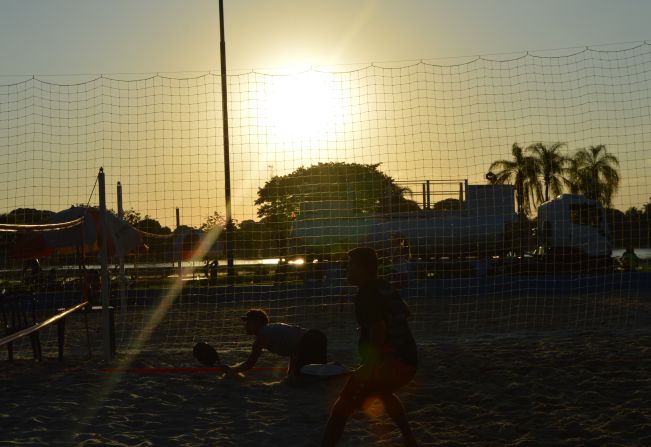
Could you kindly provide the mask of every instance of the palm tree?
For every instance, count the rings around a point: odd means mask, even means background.
[[[619,165],[618,159],[614,156],[608,153],[604,145],[597,145],[577,150],[571,162],[570,169],[570,177],[571,191],[574,193],[581,193],[586,197],[591,199],[600,201],[604,206],[609,207],[612,205],[612,198],[618,188],[620,177],[617,169]]]
[[[489,171],[498,170],[494,175],[492,182],[496,184],[513,184],[515,188],[517,208],[518,215],[523,216],[531,211],[537,197],[540,197],[540,184],[538,180],[539,168],[534,158],[525,155],[523,150],[516,142],[512,146],[513,160],[500,160],[493,162],[490,166]]]
[[[544,191],[542,197],[543,202],[550,200],[550,195],[555,196],[561,194],[564,185],[569,183],[565,176],[567,172],[570,159],[561,153],[560,150],[566,144],[558,142],[547,146],[542,143],[536,143],[531,145],[526,148],[526,152],[530,153],[534,159],[542,176]]]

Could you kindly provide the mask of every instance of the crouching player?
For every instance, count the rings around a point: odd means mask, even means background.
[[[299,326],[282,323],[270,323],[267,313],[261,309],[251,309],[241,318],[243,322],[246,333],[255,337],[249,356],[244,362],[225,368],[231,373],[245,372],[253,368],[262,353],[263,349],[281,356],[290,357],[286,376],[290,379],[300,376],[301,368],[307,364],[322,364],[327,363],[327,337],[321,332],[314,329],[308,330]]]

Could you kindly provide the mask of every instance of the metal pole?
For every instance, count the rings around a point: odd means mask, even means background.
[[[423,210],[427,209],[426,190],[426,186],[424,182],[422,185],[422,196]]]
[[[430,190],[431,192],[430,184],[430,180],[426,180],[426,197],[427,209],[430,209],[431,207]]]
[[[127,307],[126,300],[126,281],[124,257],[124,253],[119,250],[119,278],[120,300],[120,312],[123,323],[125,320]],[[121,182],[117,181],[117,195],[118,217],[121,221],[124,221],[124,214],[122,196],[122,187]]]
[[[222,108],[223,122],[224,165],[225,175],[226,226],[226,247],[228,282],[229,285],[234,285],[235,275],[233,252],[233,228],[231,204],[230,160],[229,153],[228,111],[227,94],[226,61],[224,30],[223,0],[219,0],[220,40],[221,78]]]
[[[180,225],[180,210],[177,206],[176,211],[176,222],[177,238],[179,238],[179,256],[178,260],[179,278],[181,278],[182,273],[181,268],[182,270],[182,261],[183,243],[184,241],[180,239],[180,231],[179,233]]]
[[[101,290],[102,312],[103,351],[105,361],[110,362],[112,358],[110,342],[110,324],[109,301],[109,284],[108,265],[107,242],[107,213],[106,208],[105,177],[103,168],[100,168],[98,176],[99,196],[99,206],[101,227],[100,230],[100,254],[101,276]]]

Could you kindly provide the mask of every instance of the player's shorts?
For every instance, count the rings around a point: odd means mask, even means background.
[[[415,366],[405,364],[397,355],[394,351],[386,347],[383,351],[383,359],[375,368],[368,378],[364,379],[360,378],[357,374],[353,374],[349,379],[341,393],[340,397],[349,401],[357,407],[361,406],[367,398],[374,396],[380,396],[384,394],[391,394],[410,382],[415,376],[416,370]]]
[[[327,338],[321,331],[314,329],[309,329],[302,337],[297,347],[294,355],[295,363],[290,374],[300,374],[300,370],[304,365],[311,364],[323,364],[327,363]]]

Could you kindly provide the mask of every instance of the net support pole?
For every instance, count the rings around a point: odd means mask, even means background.
[[[107,215],[106,204],[105,181],[105,175],[102,167],[100,168],[98,176],[99,199],[100,225],[99,231],[100,235],[100,256],[101,278],[102,325],[102,340],[103,352],[105,361],[110,362],[112,358],[110,342],[110,325],[109,302],[109,286],[107,240]]]
[[[121,250],[119,253],[119,282],[120,304],[120,313],[123,323],[126,316],[127,305],[126,302],[126,284],[125,265],[124,254]],[[122,221],[124,221],[124,214],[122,196],[122,187],[121,182],[117,181],[117,196],[118,218]]]
[[[233,251],[233,228],[231,204],[230,160],[229,149],[228,115],[227,92],[226,63],[223,0],[219,0],[220,40],[221,83],[222,103],[223,131],[223,143],[224,147],[223,151],[224,159],[225,185],[226,219],[226,223],[225,227],[226,237],[227,275],[229,286],[233,286],[235,281],[235,275]]]

